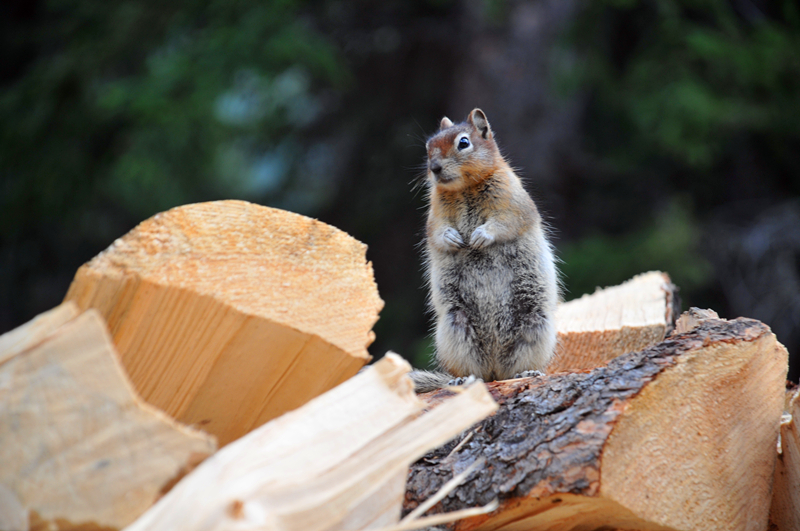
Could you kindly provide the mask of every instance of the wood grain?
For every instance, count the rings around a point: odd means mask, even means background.
[[[598,290],[594,293],[559,305],[556,315],[556,324],[558,332],[558,345],[555,356],[547,368],[548,373],[577,369],[589,369],[597,367],[622,354],[649,347],[664,339],[672,330],[679,311],[679,304],[675,287],[666,273],[656,271],[639,275],[620,285]]]
[[[349,530],[390,525],[399,520],[405,478],[409,464],[434,447],[443,443],[496,410],[496,406],[483,384],[476,384],[429,413],[423,411],[425,404],[415,396],[411,380],[405,375],[411,367],[398,356],[390,353],[370,368],[294,411],[264,425],[222,449],[182,481],[126,531],[171,531],[175,529],[190,529],[195,531],[252,530],[319,531]]]
[[[26,510],[35,513],[30,524],[46,529],[120,528],[134,520],[156,500],[163,487],[189,463],[214,452],[216,445],[212,437],[179,424],[137,397],[121,366],[101,316],[93,309],[40,336],[41,326],[27,327],[36,336],[29,347],[10,356],[0,353],[0,423],[0,482]],[[37,322],[71,314],[75,309],[68,306],[46,315]]]
[[[65,299],[75,301],[81,309],[96,308],[106,318],[125,367],[142,398],[176,418],[217,435],[223,445],[269,420],[297,407],[355,374],[370,359],[366,347],[375,339],[371,329],[383,304],[377,292],[370,263],[365,260],[366,246],[337,229],[304,216],[239,201],[224,201],[181,206],[145,221],[79,269]]]
[[[781,444],[775,473],[772,503],[770,511],[770,519],[774,529],[778,531],[800,531],[800,425],[800,394],[795,390],[792,394],[788,408],[789,412],[781,425]]]

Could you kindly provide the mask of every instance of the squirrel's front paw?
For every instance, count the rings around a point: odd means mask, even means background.
[[[454,249],[458,249],[464,246],[464,242],[460,234],[455,228],[449,227],[443,232],[442,237],[442,241],[445,247]]]
[[[485,224],[476,228],[473,232],[470,238],[470,246],[476,249],[480,249],[492,244],[495,240],[494,236],[488,231]]]

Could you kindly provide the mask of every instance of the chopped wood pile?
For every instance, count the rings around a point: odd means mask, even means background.
[[[655,271],[562,305],[558,313],[559,353],[544,376],[445,389],[417,397],[406,374],[410,366],[392,353],[356,376],[367,360],[372,327],[382,306],[363,245],[331,226],[298,215],[236,201],[181,206],[145,221],[79,270],[63,305],[0,337],[0,531],[51,530],[358,530],[362,529],[545,530],[634,529],[673,530],[800,530],[800,398],[785,391],[787,353],[765,324],[749,319],[722,320],[712,312],[693,309],[677,320],[677,291],[666,274]]]
[[[151,509],[126,529],[130,531],[170,531],[177,529],[225,530],[230,529],[295,529],[300,530],[357,529],[394,524],[399,514],[409,465],[431,448],[442,444],[498,408],[483,386],[475,386],[443,403],[441,407],[422,415],[425,403],[418,399],[406,374],[411,367],[395,355],[388,355],[373,367],[303,406],[255,430],[219,451],[178,484]]]

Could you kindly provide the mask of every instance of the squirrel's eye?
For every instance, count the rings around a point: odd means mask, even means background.
[[[462,137],[459,141],[457,146],[459,150],[463,150],[470,146],[470,143],[467,137]]]

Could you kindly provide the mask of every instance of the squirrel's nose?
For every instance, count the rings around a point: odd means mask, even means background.
[[[430,165],[430,169],[434,174],[438,176],[441,172],[442,170],[442,166],[440,162],[438,161],[431,161]]]

